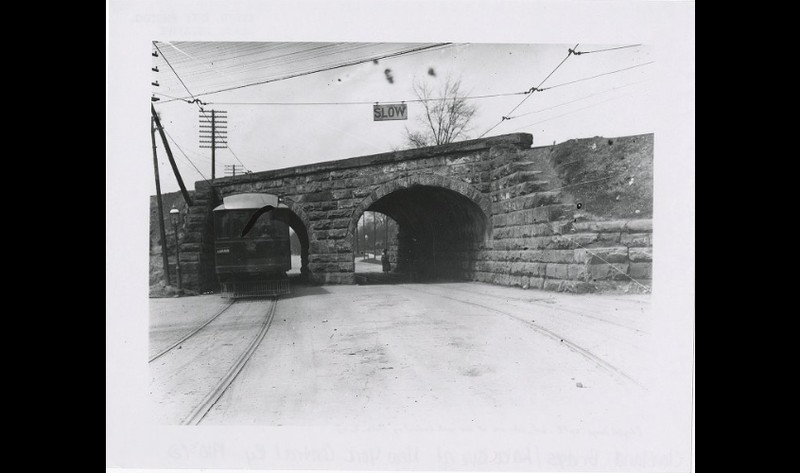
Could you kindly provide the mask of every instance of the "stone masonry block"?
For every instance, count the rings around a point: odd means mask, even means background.
[[[630,264],[629,271],[629,276],[634,279],[652,279],[652,263],[646,262],[635,262]]]
[[[620,221],[594,221],[578,222],[573,224],[574,228],[576,232],[620,232],[624,230],[627,222],[619,220]]]
[[[626,226],[626,230],[633,232],[652,232],[652,219],[642,219],[638,220],[632,220],[627,222]]]
[[[548,278],[563,279],[568,279],[568,271],[569,265],[565,264],[547,264],[546,271],[546,275]]]
[[[584,281],[588,279],[589,275],[587,265],[583,264],[568,264],[568,278],[572,280],[577,280]]]
[[[329,218],[330,219],[319,220],[311,222],[310,226],[314,230],[336,229],[343,228],[348,228],[350,223],[350,218],[341,218],[337,219]]]
[[[560,291],[562,281],[557,279],[545,279],[543,285],[543,290],[547,291],[558,292]]]
[[[541,277],[529,277],[528,279],[528,283],[530,288],[538,289],[542,289],[543,288],[545,279]]]
[[[625,247],[613,247],[611,248],[595,248],[586,251],[592,258],[588,261],[593,264],[608,263],[623,263],[628,261],[628,249]]]
[[[614,264],[595,264],[589,265],[589,275],[590,279],[595,280],[613,279],[614,280],[628,279],[627,276],[629,264],[625,263],[618,263]]]
[[[620,243],[629,247],[647,247],[652,246],[651,233],[623,233],[620,239]]]
[[[648,262],[652,261],[652,248],[646,247],[648,248],[629,248],[629,257],[630,261],[635,262]]]

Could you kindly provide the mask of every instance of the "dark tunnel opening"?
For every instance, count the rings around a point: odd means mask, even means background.
[[[449,280],[472,280],[479,253],[485,246],[488,227],[487,217],[479,206],[470,199],[454,191],[440,187],[415,185],[391,193],[372,203],[366,210],[386,214],[398,224],[395,263],[391,273],[405,281],[418,282]]]

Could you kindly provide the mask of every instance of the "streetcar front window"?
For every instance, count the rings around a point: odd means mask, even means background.
[[[215,231],[217,239],[224,239],[241,238],[241,233],[247,223],[251,217],[256,211],[255,209],[247,209],[245,210],[237,210],[221,211],[215,212]],[[262,214],[244,238],[262,238],[271,237],[273,232],[272,218],[269,213]]]

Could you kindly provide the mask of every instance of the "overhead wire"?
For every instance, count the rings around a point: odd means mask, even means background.
[[[294,50],[285,54],[264,56],[265,51],[257,51],[251,54],[240,54],[230,57],[223,57],[217,56],[213,58],[214,68],[218,72],[233,71],[243,74],[277,66],[284,66],[301,62],[313,62],[334,57],[347,53],[366,48],[376,48],[376,43],[354,43],[352,44],[327,44],[304,50]],[[209,62],[204,62],[197,60],[198,64],[193,67],[187,67],[183,72],[183,77],[189,77],[195,74],[207,74],[215,71],[210,71],[205,67],[198,66],[208,66]],[[405,49],[381,52],[381,54],[401,52]],[[242,57],[256,55],[253,59],[243,61]],[[319,67],[320,63],[314,66]]]
[[[328,102],[207,102],[208,105],[264,105],[289,106],[296,105],[300,106],[341,105],[365,105],[385,103],[412,103],[433,101],[448,100],[455,97],[435,97],[437,98],[392,100],[374,101],[350,101]],[[517,92],[493,94],[459,97],[457,98],[474,100],[481,99],[523,95],[527,94],[526,91]]]
[[[197,167],[180,146],[176,141],[165,128],[164,130],[167,136],[170,140],[177,148],[183,156],[195,170],[206,182],[210,182],[206,177]]]
[[[599,74],[574,80],[543,88],[539,87],[532,88],[531,92],[535,91],[542,92],[550,90],[555,88],[573,84],[601,77],[653,64],[654,60],[648,62],[620,69]],[[509,115],[515,110],[529,97],[527,97],[508,114],[502,117],[501,120],[481,135],[479,138],[484,136],[505,121],[523,116],[524,115],[513,116]],[[575,54],[574,48],[570,50],[571,54]],[[552,75],[552,71],[548,76]],[[564,60],[559,65],[563,64]],[[525,126],[531,126],[532,124]]]
[[[642,44],[633,44],[635,45],[630,45],[615,47],[586,51],[575,51],[574,54],[577,55],[581,55],[595,53],[603,52],[612,51],[631,48],[635,47],[642,46]]]
[[[224,88],[189,95],[194,100],[198,97],[202,97],[219,93],[236,90],[294,78],[356,65],[377,60],[386,59],[403,55],[412,54],[428,50],[435,48],[439,48],[451,45],[453,43],[435,43],[437,44],[414,48],[388,54],[350,61],[343,63],[316,69],[290,74],[280,77],[272,78]],[[183,97],[182,101],[189,97]],[[162,103],[169,103],[171,100]]]
[[[288,106],[358,105],[388,103],[388,101],[299,102],[202,102],[197,97],[269,83],[338,68],[364,63],[378,59],[383,59],[406,54],[417,54],[431,49],[449,46],[453,43],[443,43],[390,53],[378,58],[368,58],[336,65],[329,67],[317,68],[311,71],[300,71],[288,75],[198,94],[193,94],[162,51],[154,42],[161,55],[183,87],[193,100],[186,100],[187,97],[176,97],[165,94],[157,93],[173,100],[163,101],[157,105],[177,100],[196,104],[202,113],[207,114],[202,105],[263,105]],[[482,134],[479,138],[484,136],[498,126],[504,121],[538,113],[583,100],[612,91],[637,84],[644,81],[636,82],[593,94],[574,100],[543,109],[514,116],[510,115],[515,111],[536,92],[540,92],[638,68],[653,64],[653,61],[586,77],[546,87],[542,87],[547,80],[573,55],[605,52],[636,47],[641,44],[586,51],[577,51],[577,43],[553,70],[535,87],[523,92],[517,92],[463,97],[467,99],[480,99],[520,95],[526,95],[515,107],[494,126]],[[252,62],[256,64],[263,61],[269,61],[277,57],[295,57],[297,63],[306,60],[299,54],[317,54],[322,57],[330,54],[318,54],[333,45],[323,45],[309,49],[296,51]],[[621,97],[617,97],[597,103],[521,127],[521,129],[581,111]],[[401,102],[408,103],[442,100],[448,97],[441,97],[428,99],[412,99],[393,101],[393,103]],[[232,149],[228,148],[231,153],[247,171],[251,172],[243,163]],[[250,49],[253,55],[262,54],[263,50],[257,51],[259,44]],[[200,61],[196,57],[187,59],[184,63]],[[278,50],[282,46],[290,47],[294,45],[277,45],[272,51]],[[349,50],[341,50],[333,54],[341,54]],[[238,50],[233,45],[229,50]],[[171,43],[167,43],[175,49],[178,49]],[[359,46],[370,46],[370,44],[364,44]],[[197,54],[196,50],[189,53]],[[357,49],[353,48],[348,51]]]
[[[166,57],[164,57],[164,60],[189,94],[201,112],[208,118],[208,114],[198,102],[198,100],[192,93],[178,74],[173,67]],[[240,160],[236,154],[232,152],[234,156],[245,169],[245,170],[249,171],[249,168]],[[158,46],[156,41],[152,42],[163,58],[163,53]],[[231,146],[227,145],[229,151]]]
[[[508,116],[510,115],[532,96],[534,92],[539,91],[542,85],[573,55],[575,50],[579,46],[579,42],[573,48],[569,49],[567,54],[563,60],[536,86],[529,89],[529,94],[504,116],[503,116],[499,122],[487,130],[478,137],[481,138],[501,124],[504,121],[509,119]]]
[[[542,91],[547,91],[559,87],[593,79],[617,73],[637,68],[646,66],[654,63],[656,61],[648,61],[650,62],[643,63],[628,67],[608,72],[595,75],[574,80],[558,84],[542,89]]]
[[[549,121],[578,112],[584,110],[615,100],[635,94],[636,92],[631,92],[633,93],[626,94],[616,97],[614,97],[583,107],[558,115],[542,120],[522,126],[522,127],[514,129],[512,132],[521,130],[529,127],[535,125]]]
[[[646,80],[642,80],[631,83],[625,84],[621,86],[615,87],[598,92],[585,96],[569,101],[560,103],[556,105],[542,109],[534,111],[528,112],[513,116],[509,116],[509,119],[513,119],[535,114],[554,109],[559,107],[591,98],[600,95],[642,83],[646,82]]]

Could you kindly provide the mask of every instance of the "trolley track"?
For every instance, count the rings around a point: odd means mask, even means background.
[[[589,350],[540,325],[499,309],[482,304],[457,298],[440,293],[426,291],[404,285],[400,287],[413,292],[417,292],[447,299],[494,312],[505,316],[524,324],[538,333],[564,346],[573,352],[583,357],[592,362],[618,380],[629,382],[643,389],[647,389],[640,382],[619,368],[593,353]]]
[[[231,300],[219,311],[199,326],[183,335],[183,336],[170,345],[149,358],[148,362],[151,363],[180,345],[207,326],[230,308],[235,302],[235,300]]]
[[[226,373],[196,407],[192,410],[190,414],[181,421],[181,425],[196,425],[200,423],[234,381],[258,347],[268,331],[273,321],[278,299],[277,297],[271,297],[272,302],[261,327],[258,333],[248,346]]]
[[[634,332],[649,335],[649,332],[617,322],[593,315],[587,314],[584,310],[583,312],[564,307],[551,305],[552,304],[537,302],[535,299],[525,298],[500,296],[498,295],[477,291],[468,290],[454,287],[448,287],[448,290],[452,290],[465,293],[479,295],[504,300],[512,300],[551,310],[564,312],[591,319],[611,325],[630,330]]]
[[[152,377],[151,394],[155,394],[154,401],[158,407],[155,413],[165,424],[198,425],[235,380],[259,346],[271,326],[276,310],[278,297],[271,297],[261,301],[239,301],[230,302],[207,321],[152,357],[151,362],[161,357],[160,363],[150,363]],[[176,350],[182,345],[183,350]]]

